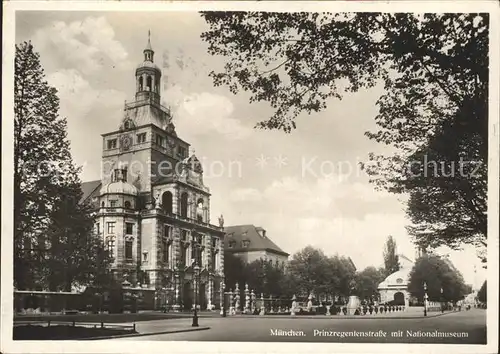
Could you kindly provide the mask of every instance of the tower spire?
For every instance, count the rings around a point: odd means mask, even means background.
[[[148,40],[146,48],[144,49],[145,61],[151,61],[152,63],[153,59],[154,52],[151,45],[150,35],[151,36],[150,30],[148,30]]]

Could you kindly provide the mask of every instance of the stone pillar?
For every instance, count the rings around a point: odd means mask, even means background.
[[[245,284],[245,291],[244,289],[245,295],[245,306],[244,313],[247,314],[250,312],[250,298],[248,284]]]
[[[239,285],[240,284],[236,283],[235,294],[235,310],[239,312],[240,310],[240,292]]]
[[[208,282],[208,297],[207,306],[207,310],[212,310],[212,304],[213,280],[212,275],[209,275]]]
[[[228,293],[228,296],[230,304],[229,311],[229,315],[234,315],[234,311],[235,312],[233,304],[234,304],[233,299],[233,293],[231,288]]]
[[[175,312],[179,312],[180,308],[180,297],[179,299],[180,291],[180,278],[178,272],[175,272],[174,276],[175,282],[175,297],[174,302],[173,309]]]
[[[225,286],[224,281],[221,281],[220,284],[220,314],[221,316],[224,315],[224,290]]]
[[[221,275],[224,274],[224,239],[222,236],[219,240],[219,253],[218,251],[219,266],[217,270]]]
[[[253,289],[251,291],[251,313],[253,314],[255,311],[255,302],[256,296]]]
[[[260,297],[261,303],[260,311],[259,315],[265,315],[265,303],[263,293],[261,293],[261,299]]]

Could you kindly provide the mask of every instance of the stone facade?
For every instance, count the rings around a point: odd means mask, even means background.
[[[403,304],[408,308],[411,297],[407,289],[409,280],[409,276],[413,266],[413,262],[403,255],[399,255],[400,269],[396,272],[389,275],[378,287],[380,298],[382,303],[393,301]]]
[[[210,189],[203,184],[203,168],[194,154],[189,154],[190,145],[177,136],[169,109],[160,104],[160,86],[161,71],[154,63],[154,53],[149,42],[144,52],[144,62],[136,69],[136,96],[134,101],[125,104],[123,120],[117,130],[103,134],[102,175],[100,186],[87,197],[95,207],[96,232],[101,235],[113,259],[112,270],[118,279],[133,283],[142,282],[144,286],[156,289],[164,295],[160,301],[174,305],[178,308],[190,308],[194,298],[194,285],[198,287],[200,296],[196,303],[208,309],[219,302],[218,290],[224,274],[224,231],[222,225],[210,224]],[[195,283],[195,272],[199,268],[199,282]]]

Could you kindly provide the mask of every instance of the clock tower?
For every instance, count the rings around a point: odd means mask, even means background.
[[[135,69],[135,101],[125,103],[123,117],[116,130],[102,135],[102,164],[100,188],[93,196],[96,209],[96,228],[102,236],[113,259],[112,268],[117,277],[131,283],[140,283],[155,289],[174,289],[178,297],[173,303],[184,308],[192,302],[195,264],[201,269],[200,280],[200,299],[196,302],[209,309],[219,303],[218,295],[223,276],[224,228],[210,223],[210,189],[204,184],[202,164],[194,154],[189,155],[190,145],[178,136],[173,123],[170,109],[161,104],[161,70],[154,62],[154,54],[149,34],[148,41],[143,53],[143,60]]]

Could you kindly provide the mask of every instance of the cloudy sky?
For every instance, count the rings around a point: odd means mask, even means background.
[[[210,57],[199,35],[207,26],[197,13],[79,12],[18,12],[16,19],[16,42],[31,40],[39,54],[49,82],[58,89],[61,102],[61,114],[67,118],[73,157],[77,164],[84,166],[82,180],[100,179],[101,134],[117,129],[123,114],[124,100],[133,100],[135,88],[134,68],[142,61],[149,28],[156,62],[163,70],[162,102],[172,108],[178,135],[190,144],[205,167],[205,182],[211,189],[211,221],[215,224],[218,215],[223,214],[227,225],[252,224],[266,228],[270,237],[285,251],[293,253],[308,245],[322,248],[326,254],[350,255],[359,270],[369,265],[380,266],[383,262],[382,255],[384,242],[389,234],[396,238],[399,252],[413,259],[415,250],[405,229],[404,198],[375,191],[357,165],[361,161],[366,161],[369,152],[382,152],[385,148],[363,136],[365,131],[375,129],[376,101],[382,92],[380,87],[345,96],[342,101],[331,100],[323,113],[300,116],[297,130],[290,134],[252,129],[254,124],[270,115],[270,107],[266,104],[249,104],[246,93],[233,95],[224,87],[214,88],[207,72],[221,68],[224,58]],[[443,250],[463,273],[467,282],[480,284],[485,276],[472,248],[456,252]],[[474,278],[474,263],[478,271]]]

